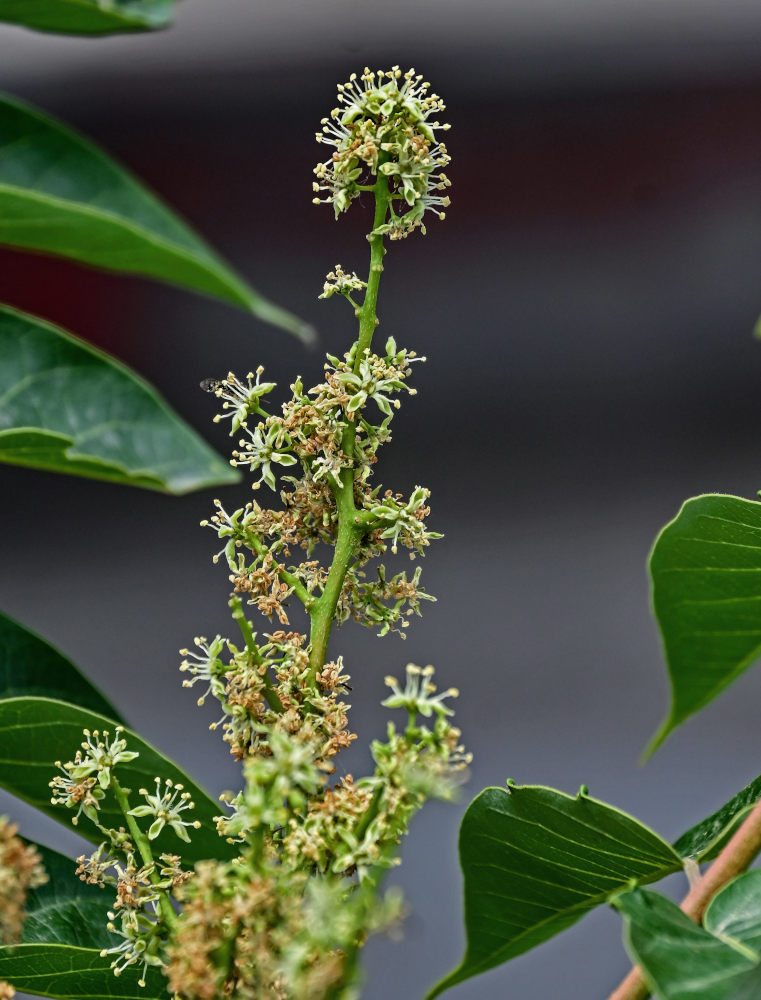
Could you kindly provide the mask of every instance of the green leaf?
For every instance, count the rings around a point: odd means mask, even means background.
[[[53,850],[34,843],[48,875],[47,884],[29,892],[26,905],[27,918],[19,945],[0,947],[0,978],[12,982],[17,989],[33,994],[64,998],[90,998],[94,1000],[117,998],[158,998],[166,996],[166,981],[158,970],[149,968],[144,990],[136,985],[143,968],[135,965],[116,978],[110,966],[111,957],[100,958],[100,950],[118,944],[120,939],[107,931],[108,913],[114,902],[113,891],[82,882],[75,874],[75,862]]]
[[[167,983],[156,969],[149,969],[145,977],[146,987],[142,988],[137,984],[143,969],[129,969],[116,978],[110,968],[108,958],[103,958],[93,949],[51,944],[21,944],[12,949],[0,948],[0,975],[23,992],[34,995],[75,1000],[158,1000],[167,996]]]
[[[51,804],[49,782],[57,774],[55,760],[70,760],[81,743],[83,729],[114,731],[113,721],[106,717],[64,702],[41,697],[20,697],[0,701],[0,786],[71,828],[71,812],[63,806]],[[183,784],[196,804],[191,817],[203,824],[199,830],[190,830],[191,843],[182,845],[182,858],[190,865],[204,858],[231,858],[238,852],[216,833],[214,817],[223,812],[222,807],[170,760],[136,734],[125,729],[128,750],[139,752],[139,757],[131,762],[118,765],[116,772],[121,786],[132,790],[131,805],[136,806],[144,801],[137,793],[143,787],[154,792],[156,776]],[[125,821],[108,793],[99,814],[101,824],[108,827],[121,827]],[[154,853],[177,852],[181,842],[170,828],[166,827],[155,841]],[[103,839],[98,830],[83,816],[76,829],[79,834],[96,844]]]
[[[709,860],[716,856],[761,796],[761,775],[750,783],[718,810],[685,832],[674,844],[674,849],[684,858],[692,858],[699,861]]]
[[[0,304],[0,461],[101,479],[178,494],[216,484],[237,482],[239,474],[173,413],[152,387],[116,360],[47,322]]]
[[[508,789],[488,788],[479,794],[466,811],[460,830],[460,860],[464,878],[464,901],[467,948],[462,964],[428,993],[429,1000],[452,986],[523,953],[577,922],[583,915],[629,884],[632,879],[644,882],[656,880],[682,867],[682,860],[663,839],[632,817],[583,793],[573,797],[546,787],[509,785]]]
[[[73,34],[100,34],[161,28],[169,24],[173,9],[173,0],[117,0],[113,3],[105,4],[100,0],[0,0],[0,20],[44,31]]]
[[[244,308],[260,318],[309,340],[313,332],[300,320],[257,294],[199,237],[138,182],[94,145],[32,108],[0,94],[0,244],[59,255],[105,269],[139,274],[198,291]]]
[[[73,663],[46,641],[0,611],[0,699],[32,695],[42,696],[73,702],[82,707],[90,709],[120,723],[124,721],[116,709],[78,669]]]
[[[703,923],[706,930],[727,942],[734,942],[735,947],[743,946],[757,954],[757,961],[761,961],[761,870],[756,869],[745,873],[734,879],[714,897],[706,910]]]
[[[654,993],[663,1000],[734,1000],[747,991],[750,982],[756,982],[761,954],[757,951],[761,940],[761,900],[759,872],[750,872],[734,880],[715,897],[705,914],[703,927],[696,926],[674,903],[654,892],[637,889],[620,894],[611,903],[625,917],[625,942],[632,959],[642,968],[644,976]]]
[[[675,519],[658,535],[650,559],[653,606],[661,633],[671,683],[672,701],[669,715],[645,752],[651,754],[680,723],[709,703],[761,655],[761,504],[726,495],[703,495],[687,501]]]

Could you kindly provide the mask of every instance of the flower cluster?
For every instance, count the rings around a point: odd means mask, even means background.
[[[431,797],[451,798],[468,761],[446,702],[455,689],[436,694],[429,668],[408,667],[404,689],[394,682],[386,705],[406,711],[406,725],[370,745],[375,768],[367,777],[334,779],[336,755],[356,738],[348,727],[348,680],[341,657],[327,657],[330,628],[351,618],[384,634],[404,631],[429,595],[422,589],[420,565],[412,572],[387,570],[386,561],[404,547],[414,560],[440,535],[428,528],[429,490],[417,485],[408,497],[371,483],[379,449],[391,439],[391,425],[404,396],[416,394],[409,384],[414,362],[426,360],[387,337],[383,352],[371,349],[385,235],[398,238],[419,227],[428,208],[444,217],[447,152],[433,137],[442,125],[429,119],[444,106],[418,75],[395,68],[388,72],[366,72],[339,89],[339,104],[317,138],[335,148],[329,160],[317,166],[315,191],[343,212],[362,190],[373,190],[376,206],[368,281],[338,265],[328,274],[320,298],[345,297],[359,321],[359,338],[344,356],[327,355],[323,379],[308,390],[297,377],[279,410],[261,403],[275,384],[262,381],[262,368],[240,380],[233,374],[203,384],[219,398],[237,441],[231,464],[251,470],[255,490],[264,485],[279,496],[280,506],[270,509],[253,501],[229,512],[218,499],[207,525],[223,545],[213,560],[226,562],[232,587],[230,608],[243,640],[195,638],[195,650],[181,649],[184,687],[199,687],[198,704],[213,696],[223,714],[212,723],[243,765],[244,788],[220,797],[227,811],[216,819],[218,833],[242,852],[235,863],[211,862],[198,866],[169,947],[169,984],[179,1000],[326,1000],[347,1000],[355,995],[357,954],[367,935],[398,917],[399,900],[380,898],[377,887],[382,871],[395,864],[398,845],[414,813]],[[255,606],[278,630],[256,633],[243,605]],[[309,619],[309,632],[293,629],[294,606]],[[324,549],[332,550],[331,563],[323,563]]]
[[[350,275],[344,272],[341,265],[337,264],[334,270],[328,273],[323,288],[323,293],[318,297],[321,299],[327,299],[331,297],[335,294],[340,294],[351,300],[351,291],[361,290],[367,287],[367,283],[358,278],[355,272]]]
[[[439,96],[430,92],[430,85],[412,69],[404,73],[395,65],[391,70],[374,72],[367,67],[359,78],[353,73],[348,82],[338,87],[338,106],[321,122],[322,130],[316,134],[317,141],[332,146],[334,151],[327,160],[316,165],[313,186],[315,204],[332,203],[337,218],[380,175],[388,186],[392,203],[389,220],[374,228],[372,236],[387,234],[393,239],[403,237],[418,227],[424,232],[423,218],[426,211],[432,211],[442,220],[450,200],[443,192],[451,185],[443,170],[450,161],[445,145],[434,140],[436,131],[449,129],[449,125],[429,119],[446,107]],[[403,207],[401,214],[394,212],[393,205],[397,200]]]
[[[171,899],[180,900],[192,872],[184,870],[180,856],[164,853],[153,859],[150,845],[168,826],[182,842],[189,843],[188,828],[199,828],[200,822],[184,820],[181,814],[194,808],[188,792],[170,779],[155,778],[155,792],[139,789],[143,804],[132,807],[129,800],[130,791],[121,787],[115,774],[119,768],[136,760],[139,754],[128,749],[123,727],[117,726],[112,739],[110,732],[84,730],[85,738],[72,760],[64,764],[55,762],[60,772],[49,784],[54,793],[51,802],[77,810],[71,821],[76,825],[82,815],[92,822],[105,838],[91,855],[78,858],[77,875],[88,884],[114,888],[115,898],[106,928],[120,941],[100,953],[102,957],[112,956],[111,967],[117,976],[130,966],[139,965],[142,970],[138,985],[144,986],[148,967],[165,968],[165,948],[174,915]],[[101,813],[112,814],[115,810],[120,813],[127,826],[107,827]],[[137,819],[150,820],[149,828],[143,832]]]
[[[400,899],[394,895],[379,900],[376,888],[381,871],[395,864],[399,840],[406,832],[413,814],[431,797],[450,799],[470,758],[459,744],[460,731],[451,725],[445,699],[457,695],[453,689],[438,694],[431,681],[432,669],[409,666],[404,690],[389,678],[393,694],[384,704],[407,711],[407,725],[400,732],[390,723],[386,741],[376,741],[371,748],[376,764],[373,774],[356,782],[349,774],[331,786],[318,763],[320,750],[299,735],[272,728],[268,734],[268,753],[249,757],[244,764],[245,787],[239,794],[223,796],[230,814],[217,820],[220,833],[243,846],[239,862],[228,864],[208,862],[199,865],[169,950],[169,988],[184,1000],[212,1000],[220,995],[242,1000],[320,1000],[327,995],[342,1000],[352,998],[356,955],[367,934],[390,926],[400,915]]]
[[[310,801],[306,816],[290,819],[284,837],[284,850],[292,859],[305,858],[320,873],[348,877],[356,874],[360,882],[376,879],[378,870],[397,864],[395,854],[400,838],[407,832],[411,818],[429,798],[451,799],[464,776],[464,771],[471,758],[460,744],[460,731],[449,723],[447,717],[453,713],[444,703],[444,698],[457,696],[454,688],[438,694],[430,679],[433,669],[407,665],[407,698],[398,704],[393,696],[382,703],[386,706],[404,708],[408,713],[408,725],[400,732],[389,722],[386,741],[374,741],[371,751],[376,766],[372,775],[356,781],[349,775]],[[419,719],[435,715],[434,724],[429,727]]]
[[[404,726],[388,725],[385,739],[370,744],[374,767],[366,777],[336,776],[336,756],[356,739],[348,724],[350,682],[341,657],[328,658],[331,628],[351,618],[384,634],[404,631],[429,595],[420,586],[421,569],[394,572],[385,565],[402,547],[414,561],[440,534],[428,528],[429,490],[417,485],[408,497],[372,483],[373,471],[403,397],[416,395],[408,382],[419,356],[388,337],[383,351],[371,348],[386,234],[395,239],[421,227],[426,210],[445,216],[448,153],[434,138],[443,104],[419,75],[394,68],[386,72],[366,72],[339,88],[339,104],[317,137],[335,150],[316,170],[315,191],[343,212],[362,190],[372,190],[376,205],[368,281],[338,265],[327,276],[320,298],[345,297],[360,323],[356,343],[342,356],[329,354],[319,383],[307,389],[299,376],[279,409],[264,401],[276,388],[260,367],[241,378],[232,373],[200,383],[222,403],[216,421],[227,421],[236,441],[231,464],[251,471],[254,490],[266,485],[280,500],[272,509],[253,501],[229,511],[216,499],[214,513],[201,524],[213,530],[222,546],[213,559],[226,565],[232,590],[229,605],[241,638],[197,636],[192,649],[181,649],[183,686],[196,689],[199,706],[211,697],[222,711],[209,728],[220,731],[234,758],[242,763],[242,788],[219,796],[225,812],[214,819],[220,839],[217,858],[190,865],[192,830],[200,828],[189,793],[173,779],[156,775],[152,789],[137,786],[136,752],[129,749],[124,730],[85,732],[81,746],[50,783],[53,801],[94,824],[103,840],[92,854],[77,859],[80,879],[115,893],[107,927],[116,942],[102,951],[117,976],[134,966],[144,987],[153,968],[163,969],[176,1000],[354,1000],[358,955],[369,933],[390,927],[400,917],[400,899],[377,888],[416,812],[429,797],[451,798],[469,761],[447,703],[457,690],[435,691],[431,669],[408,666],[405,685],[387,677],[392,693],[383,704],[406,713]],[[253,606],[269,621],[269,630],[257,632],[245,614]],[[172,834],[178,839],[177,854],[158,853]],[[303,631],[291,622],[295,609],[309,622]],[[137,792],[121,784],[122,773],[130,774]]]
[[[322,1000],[327,996],[340,1000],[357,997],[352,985],[357,952],[365,935],[391,926],[400,917],[400,899],[393,893],[378,901],[372,893],[358,891],[345,881],[333,878],[312,879],[303,870],[269,860],[262,862],[245,855],[238,863],[205,862],[199,865],[170,950],[169,988],[181,1000],[214,1000],[218,997],[232,997],[236,1000]]]
[[[112,741],[108,730],[104,732],[84,730],[85,739],[72,760],[64,764],[57,760],[56,766],[61,772],[49,784],[54,793],[51,799],[52,804],[60,804],[77,811],[71,822],[76,826],[82,814],[98,826],[98,812],[106,790],[110,787],[112,772],[116,765],[133,761],[139,754],[127,750],[127,741],[122,737],[123,727],[117,727]]]
[[[180,652],[185,656],[180,669],[193,675],[184,685],[191,686],[198,680],[207,685],[199,703],[211,692],[222,708],[224,714],[211,728],[220,727],[233,755],[239,760],[272,754],[280,736],[288,737],[305,746],[320,769],[332,770],[331,759],[356,738],[347,728],[348,705],[341,699],[348,689],[341,658],[324,665],[311,683],[306,635],[282,630],[264,636],[265,641],[257,646],[255,633],[250,633],[250,643],[240,648],[218,635],[211,643],[200,637],[195,641],[200,653]],[[247,629],[239,598],[232,601],[237,620]]]
[[[369,485],[378,448],[390,439],[390,424],[403,391],[414,396],[415,390],[407,385],[414,361],[425,361],[414,352],[398,348],[393,337],[388,337],[383,355],[352,349],[342,358],[328,354],[324,381],[306,392],[300,379],[291,386],[292,397],[282,405],[281,415],[263,414],[259,405],[261,385],[271,388],[272,383],[243,383],[231,374],[214,390],[234,414],[234,428],[247,434],[233,453],[233,464],[247,466],[260,475],[254,486],[264,483],[276,490],[275,465],[300,467],[302,476],[284,475],[280,510],[266,509],[254,501],[229,513],[218,500],[215,513],[201,524],[212,528],[225,544],[215,558],[226,557],[234,590],[269,618],[284,626],[291,624],[287,604],[294,595],[308,610],[323,597],[329,574],[312,555],[319,542],[335,545],[338,532],[337,492],[344,488],[343,473],[351,471],[354,509],[355,552],[347,571],[335,614],[340,622],[350,617],[380,631],[403,630],[408,612],[420,614],[420,600],[433,600],[421,589],[419,570],[410,580],[404,572],[388,578],[383,564],[366,580],[366,563],[390,551],[396,555],[400,544],[409,549],[413,557],[442,535],[427,528],[429,490],[417,486],[409,498]],[[293,552],[302,549],[308,558],[292,563]],[[374,424],[367,412],[373,405],[381,418]],[[248,424],[252,416],[258,421],[252,429]]]
[[[0,817],[0,944],[14,944],[20,940],[25,916],[24,912],[28,891],[45,883],[47,879],[39,854],[33,847],[26,844],[17,836],[17,827],[9,822],[5,817]]]

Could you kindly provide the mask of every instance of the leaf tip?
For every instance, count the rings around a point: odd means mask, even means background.
[[[319,336],[316,327],[308,323],[302,323],[295,333],[305,346],[310,349],[315,349],[319,343]]]
[[[656,732],[653,736],[640,755],[638,762],[640,766],[644,766],[665,741],[672,731],[674,727],[673,717],[670,715]]]

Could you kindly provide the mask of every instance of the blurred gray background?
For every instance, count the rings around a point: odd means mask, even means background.
[[[751,335],[761,304],[761,9],[755,0],[450,0],[351,4],[343,0],[182,0],[174,29],[155,35],[81,41],[0,26],[0,86],[88,132],[176,207],[261,290],[318,326],[324,350],[342,351],[354,332],[343,303],[317,301],[325,273],[337,262],[363,273],[368,220],[359,207],[339,221],[310,203],[315,128],[334,103],[335,84],[363,66],[415,65],[447,100],[453,204],[446,222],[391,248],[381,291],[381,332],[429,356],[378,468],[378,480],[402,490],[421,482],[433,488],[433,526],[447,533],[425,559],[424,581],[437,598],[403,643],[348,625],[333,638],[353,677],[353,722],[360,744],[344,767],[361,774],[368,765],[366,743],[385,728],[383,675],[402,672],[405,662],[436,663],[440,684],[461,687],[458,720],[476,760],[460,806],[430,805],[416,821],[394,879],[404,887],[411,910],[403,942],[375,941],[366,948],[364,1000],[414,1000],[459,960],[463,947],[456,841],[459,816],[478,789],[507,779],[592,791],[673,838],[761,772],[757,670],[679,732],[643,769],[636,758],[667,709],[667,679],[649,610],[645,560],[653,538],[689,495],[715,490],[753,497],[761,484],[761,346]],[[178,649],[200,633],[228,632],[226,571],[210,562],[216,539],[198,528],[216,492],[177,499],[4,466],[1,607],[58,645],[119,704],[135,726],[215,792],[236,785],[236,769],[177,675]],[[211,422],[214,402],[196,388],[200,378],[263,365],[285,387],[297,372],[314,382],[322,358],[232,309],[173,289],[0,250],[0,298],[60,323],[117,355],[154,382],[179,412],[223,452],[229,441]],[[453,990],[453,1000],[604,998],[627,968],[617,917],[603,908],[542,948]],[[61,849],[76,849],[76,838],[3,796],[0,809],[21,819],[23,831]],[[244,486],[222,492],[226,504],[243,504],[250,494]]]

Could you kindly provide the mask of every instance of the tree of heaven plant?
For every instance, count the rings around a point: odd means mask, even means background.
[[[233,591],[229,602],[238,637],[195,638],[195,651],[181,650],[185,687],[201,686],[200,705],[211,695],[222,709],[217,727],[242,767],[243,790],[221,796],[227,812],[215,819],[220,852],[200,859],[187,851],[203,828],[190,791],[167,774],[154,777],[154,788],[131,789],[140,753],[124,730],[86,732],[80,748],[52,780],[53,802],[76,810],[74,820],[93,823],[102,838],[92,856],[79,858],[78,875],[87,883],[116,889],[107,927],[117,940],[102,951],[118,976],[137,966],[139,985],[148,986],[152,968],[163,970],[171,993],[185,1000],[208,1000],[220,996],[251,1000],[344,1000],[356,996],[358,952],[368,935],[399,920],[400,899],[380,885],[413,815],[429,797],[452,798],[468,761],[446,702],[457,690],[436,691],[432,667],[407,666],[404,683],[388,676],[386,707],[403,711],[402,726],[389,722],[385,740],[371,743],[374,771],[365,777],[333,779],[336,755],[357,737],[348,729],[347,676],[341,656],[327,659],[332,625],[351,618],[383,634],[404,631],[429,595],[421,588],[419,567],[411,573],[385,566],[402,548],[415,560],[439,534],[427,528],[429,490],[418,485],[408,498],[372,483],[377,452],[391,437],[392,421],[419,357],[388,337],[380,352],[372,347],[386,242],[422,230],[426,211],[445,217],[448,154],[434,133],[449,127],[431,119],[445,106],[418,74],[395,67],[375,73],[368,69],[339,88],[339,103],[317,137],[334,150],[316,169],[315,201],[333,203],[337,217],[364,191],[375,199],[367,280],[337,266],[329,273],[320,298],[344,297],[358,320],[357,338],[343,357],[328,355],[323,381],[308,390],[297,378],[279,411],[264,400],[277,389],[260,368],[247,376],[205,380],[203,387],[218,397],[237,443],[231,463],[253,473],[255,491],[265,485],[280,502],[270,510],[255,500],[229,513],[218,499],[207,525],[219,536]],[[258,631],[246,616],[251,605],[266,619]],[[293,627],[299,613],[307,630]]]

